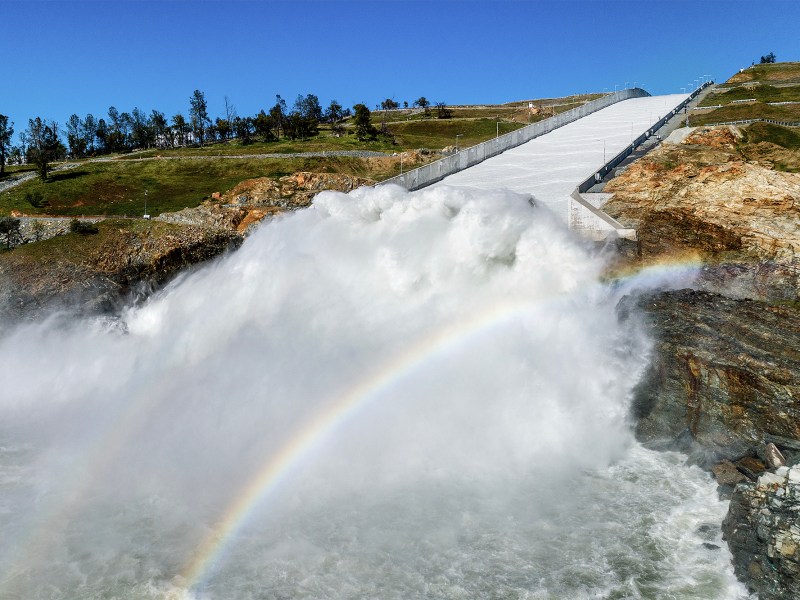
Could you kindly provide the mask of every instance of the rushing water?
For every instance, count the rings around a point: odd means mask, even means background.
[[[322,193],[312,207],[261,227],[236,253],[181,278],[147,303],[112,320],[50,321],[5,332],[0,343],[0,598],[743,598],[718,531],[724,509],[707,474],[684,466],[682,456],[649,452],[634,443],[626,416],[631,391],[645,364],[649,347],[633,319],[620,324],[614,308],[621,294],[638,282],[610,288],[597,282],[603,265],[546,210],[517,194],[440,188],[412,194],[388,187],[343,194]]]

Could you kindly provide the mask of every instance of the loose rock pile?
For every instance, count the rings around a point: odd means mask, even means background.
[[[734,569],[740,577],[747,580],[752,590],[758,592],[760,600],[779,600],[800,597],[800,466],[781,466],[773,473],[764,473],[754,482],[747,482],[737,485],[733,494],[728,515],[723,524],[723,533],[734,555]]]

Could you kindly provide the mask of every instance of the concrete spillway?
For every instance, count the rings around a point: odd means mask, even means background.
[[[522,193],[532,194],[539,203],[546,205],[567,221],[570,208],[570,195],[579,183],[589,177],[623,149],[686,98],[684,94],[636,98],[621,101],[457,173],[448,176],[434,185],[460,186],[486,189],[503,188]]]

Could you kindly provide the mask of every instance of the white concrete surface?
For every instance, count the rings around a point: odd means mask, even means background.
[[[683,94],[629,99],[615,104],[455,174],[449,176],[434,185],[445,185],[486,189],[503,188],[522,193],[532,194],[538,202],[549,207],[566,221],[570,195],[579,183],[598,170],[604,163],[604,144],[606,161],[611,159],[688,96]]]

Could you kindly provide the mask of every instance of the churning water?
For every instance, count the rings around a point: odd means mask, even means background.
[[[626,418],[630,392],[645,365],[648,345],[632,320],[621,324],[614,311],[621,292],[598,283],[602,265],[548,211],[513,193],[440,188],[409,194],[394,186],[318,195],[314,206],[263,226],[236,253],[181,278],[148,302],[114,320],[51,321],[7,331],[0,343],[0,598],[400,598],[743,598],[718,531],[724,509],[707,474],[684,466],[680,455],[652,453],[635,444]]]

